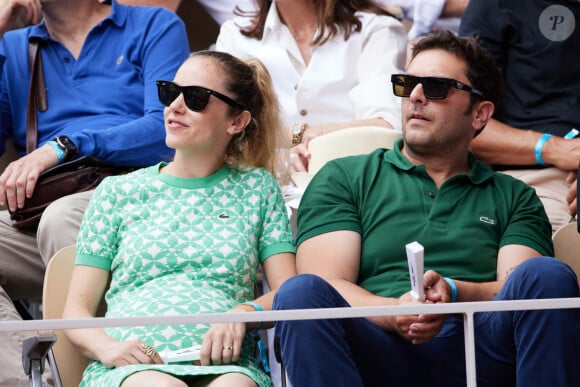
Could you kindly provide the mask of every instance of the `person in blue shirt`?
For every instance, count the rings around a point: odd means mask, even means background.
[[[172,158],[172,151],[166,146],[162,106],[157,97],[156,79],[173,79],[179,66],[188,56],[190,51],[184,24],[173,12],[159,7],[128,7],[115,1],[81,0],[10,0],[6,6],[0,7],[0,32],[4,32],[0,45],[0,55],[5,57],[0,83],[0,156],[4,151],[7,138],[13,143],[19,157],[0,173],[0,207],[21,208],[32,193],[40,173],[66,159],[83,156],[92,156],[114,165],[144,167]],[[90,192],[62,198],[51,205],[45,212],[36,233],[19,231],[12,227],[7,210],[0,212],[0,319],[16,319],[20,317],[10,300],[40,298],[45,264],[59,248],[74,244],[84,209],[90,198]],[[39,39],[47,93],[48,109],[38,113],[38,141],[36,150],[26,155],[26,118],[28,91],[30,80],[28,44],[30,38]],[[0,385],[18,385],[19,381],[11,378],[21,375],[26,385],[20,362],[20,343],[12,337],[0,337],[5,349],[0,354]],[[37,17],[38,5],[42,11],[42,22],[25,28],[8,31],[12,14],[24,8],[32,20]],[[60,150],[59,142],[69,146]]]

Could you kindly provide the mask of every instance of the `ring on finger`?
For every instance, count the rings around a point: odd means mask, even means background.
[[[229,350],[229,351],[233,350],[233,347],[231,346],[223,346],[223,350]]]
[[[157,352],[156,351],[152,346],[145,344],[141,344],[140,348],[143,353],[152,358],[154,357]]]

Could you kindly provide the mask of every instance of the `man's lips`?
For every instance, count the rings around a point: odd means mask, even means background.
[[[409,115],[409,120],[416,120],[429,121],[425,116],[419,113],[413,113]]]

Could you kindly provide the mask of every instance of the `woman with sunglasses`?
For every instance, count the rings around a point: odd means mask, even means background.
[[[407,39],[405,28],[396,18],[370,0],[258,0],[259,10],[255,13],[246,13],[222,25],[216,44],[217,49],[231,53],[241,58],[254,57],[263,61],[272,76],[275,90],[281,103],[286,136],[291,138],[294,146],[291,153],[292,167],[298,171],[307,171],[309,159],[308,144],[315,137],[346,128],[365,126],[378,126],[400,130],[400,106],[388,88],[390,73],[400,73],[405,64]]]
[[[166,106],[164,111],[167,145],[175,150],[174,161],[105,180],[96,192],[85,215],[77,243],[77,257],[64,314],[67,318],[92,317],[104,294],[108,308],[106,317],[119,317],[227,312],[251,312],[270,310],[275,289],[295,272],[293,239],[280,190],[271,173],[280,128],[278,107],[268,74],[258,61],[244,62],[226,53],[204,51],[193,54],[179,69],[173,81],[163,80],[157,82],[159,100]],[[85,356],[94,359],[85,372],[82,385],[115,386],[270,386],[271,380],[255,363],[253,336],[263,325],[254,323],[206,324],[71,330],[66,334]],[[273,290],[254,300],[254,289],[260,264]],[[192,356],[181,358],[176,356],[187,351]]]

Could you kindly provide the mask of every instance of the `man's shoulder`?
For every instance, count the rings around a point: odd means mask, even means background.
[[[384,148],[378,148],[369,153],[346,156],[331,160],[327,164],[327,165],[336,167],[341,168],[345,168],[349,169],[354,168],[365,168],[371,166],[380,166],[384,161],[385,152],[386,153],[390,151],[390,149]]]

